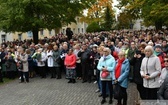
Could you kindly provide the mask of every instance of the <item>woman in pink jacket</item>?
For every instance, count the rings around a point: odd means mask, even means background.
[[[68,83],[75,83],[76,81],[75,82],[76,74],[76,69],[75,71],[76,65],[76,57],[74,53],[73,55],[73,49],[69,49],[68,53],[65,57],[64,64],[66,67],[66,78],[70,79],[69,80]]]

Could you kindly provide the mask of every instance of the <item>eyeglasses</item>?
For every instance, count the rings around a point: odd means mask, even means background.
[[[168,62],[168,60],[164,60],[164,62]]]

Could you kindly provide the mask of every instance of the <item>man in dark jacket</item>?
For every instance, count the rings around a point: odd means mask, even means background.
[[[0,50],[0,82],[3,82],[2,71],[2,64],[6,63],[5,62],[5,58],[4,60],[5,57],[5,54],[2,49],[1,47]]]
[[[158,92],[158,99],[161,100],[168,100],[168,76],[167,76],[160,88]]]
[[[92,57],[90,52],[87,48],[87,46],[85,43],[82,47],[82,49],[80,52],[79,50],[78,57],[80,57],[81,61],[82,71],[82,76],[83,82],[81,83],[84,83],[88,81],[90,83],[91,82],[91,78],[89,76],[89,71],[91,68],[91,64],[90,66],[91,62],[91,59],[94,57]]]

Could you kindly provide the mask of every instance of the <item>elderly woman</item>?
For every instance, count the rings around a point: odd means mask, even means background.
[[[158,83],[159,79],[159,75],[161,71],[161,65],[160,61],[158,57],[154,55],[154,51],[152,46],[146,46],[145,49],[145,56],[142,61],[141,68],[141,72],[140,70],[141,75],[143,78],[143,86],[145,87],[146,95],[145,95],[147,100],[156,100],[157,98],[157,91],[160,86],[159,81]]]
[[[127,94],[126,90],[128,87],[128,78],[130,67],[129,60],[125,57],[125,53],[122,51],[121,50],[118,54],[119,59],[116,61],[116,66],[113,76],[113,82],[114,84],[118,83],[120,87],[122,95],[122,98],[118,99],[116,100],[118,100],[118,104],[116,105],[127,105]],[[123,104],[121,104],[121,100],[123,99]]]
[[[110,95],[109,105],[110,104],[112,104],[112,97],[113,91],[113,87],[111,81],[112,83],[112,76],[115,66],[115,60],[113,56],[111,54],[111,50],[108,48],[104,48],[103,51],[104,54],[103,55],[100,59],[97,66],[97,69],[100,70],[100,78],[102,85],[102,92],[103,98],[101,102],[101,104],[104,104],[106,101],[106,84],[108,84],[108,88],[110,92],[109,96]]]
[[[76,69],[75,71],[76,65],[76,56],[77,55],[73,54],[73,49],[69,49],[68,53],[65,57],[64,64],[66,67],[66,75],[69,80],[68,83],[75,83],[76,81],[75,82],[76,74]]]
[[[39,48],[36,55],[38,55],[36,57],[38,70],[40,74],[41,78],[46,78],[45,64],[45,62],[47,58],[46,54],[43,50],[42,48]]]
[[[56,45],[54,45],[53,48],[53,54],[54,64],[54,68],[57,75],[57,79],[61,79],[61,75],[60,64],[61,59],[60,56],[60,51],[58,46]],[[55,74],[54,75],[55,77]]]
[[[21,55],[18,55],[17,58],[18,63],[17,61],[18,68],[21,72],[21,83],[25,82],[24,81],[24,77],[22,76],[25,76],[26,81],[28,84],[29,80],[29,75],[28,71],[29,73],[28,68],[28,54],[26,53],[25,52],[23,48],[20,48]]]

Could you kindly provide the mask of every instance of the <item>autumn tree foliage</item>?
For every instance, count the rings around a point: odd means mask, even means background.
[[[112,22],[115,17],[114,15],[113,6],[112,8],[113,1],[111,0],[97,0],[97,2],[96,2],[89,8],[86,10],[88,11],[86,16],[83,16],[81,19],[81,21],[88,22],[86,23],[90,24],[94,22],[96,22],[103,28],[108,29],[104,27],[106,27],[106,26],[111,29],[111,25],[113,24]]]

